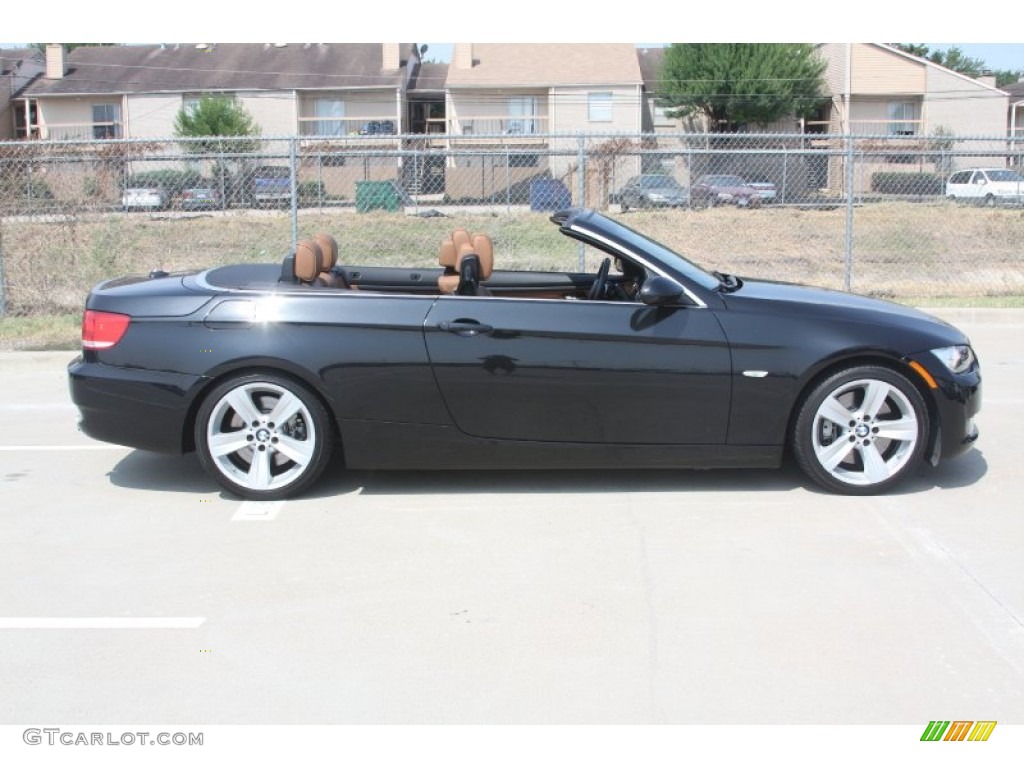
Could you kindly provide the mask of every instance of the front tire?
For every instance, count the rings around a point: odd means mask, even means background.
[[[791,441],[797,463],[811,480],[830,491],[852,495],[869,495],[884,492],[899,483],[917,466],[924,452],[929,432],[928,410],[920,393],[908,379],[894,370],[877,366],[855,366],[838,372],[819,383],[803,401],[794,424]]]
[[[267,373],[237,376],[220,384],[207,395],[199,409],[195,427],[195,440],[200,463],[225,489],[243,498],[253,500],[277,500],[297,495],[306,489],[320,476],[330,459],[333,443],[329,416],[318,398],[306,387],[288,378]]]

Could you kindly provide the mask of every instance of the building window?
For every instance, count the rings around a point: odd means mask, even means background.
[[[505,132],[511,134],[533,134],[537,132],[536,116],[537,112],[537,97],[512,97],[507,100],[507,109],[508,119]]]
[[[900,136],[908,136],[915,135],[917,131],[917,108],[914,102],[893,102],[888,105],[888,112],[889,116],[888,131],[889,135]]]
[[[335,98],[317,98],[314,102],[314,114],[319,119],[314,122],[315,135],[322,136],[345,136],[345,105],[343,100]]]
[[[670,126],[674,125],[674,119],[667,115],[667,107],[655,105],[653,108],[653,121],[655,126]]]
[[[539,155],[535,153],[510,153],[508,156],[508,166],[513,168],[539,167]]]
[[[588,94],[588,120],[591,122],[611,122],[613,118],[612,115],[612,92],[593,92]]]
[[[120,105],[115,103],[97,104],[92,106],[92,130],[94,139],[116,139],[121,137]]]

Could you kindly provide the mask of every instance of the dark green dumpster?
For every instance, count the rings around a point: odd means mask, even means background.
[[[394,183],[389,181],[357,181],[355,199],[357,212],[366,212],[375,210],[398,211],[401,203],[401,197]]]

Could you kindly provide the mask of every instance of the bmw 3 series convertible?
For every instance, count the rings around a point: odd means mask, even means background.
[[[832,492],[873,495],[891,489],[924,462],[936,465],[966,451],[978,437],[974,419],[981,401],[980,367],[968,339],[957,328],[912,308],[845,293],[706,271],[669,248],[595,211],[569,208],[550,217],[559,232],[601,253],[597,272],[502,271],[489,235],[456,229],[440,243],[436,268],[339,265],[337,242],[327,233],[302,241],[278,263],[229,265],[180,275],[160,272],[102,282],[87,295],[80,355],[68,366],[70,388],[83,432],[96,439],[150,451],[197,452],[201,465],[229,492],[247,499],[271,501],[307,491],[337,454],[348,469],[775,468],[789,451],[810,481]]]

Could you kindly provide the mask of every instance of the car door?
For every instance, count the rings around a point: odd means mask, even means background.
[[[984,197],[988,180],[984,171],[978,170],[973,173],[968,194],[966,196],[976,199]]]
[[[724,444],[730,403],[730,352],[724,334],[710,309],[694,307],[653,307],[631,302],[448,296],[440,298],[431,309],[424,326],[426,346],[438,385],[453,421],[461,431],[476,437],[563,442],[651,444]]]
[[[964,198],[969,191],[970,187],[971,171],[960,171],[952,175],[949,180],[947,187],[947,196],[957,199]]]

